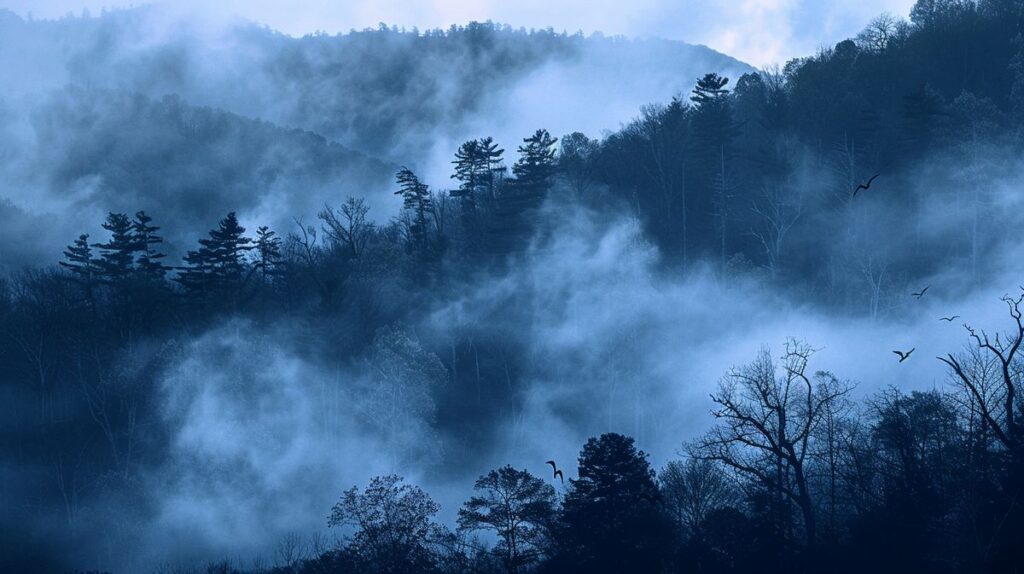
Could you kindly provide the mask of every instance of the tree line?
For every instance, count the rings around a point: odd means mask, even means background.
[[[330,511],[326,524],[341,531],[333,544],[319,536],[308,542],[289,539],[287,558],[270,569],[246,569],[227,562],[210,565],[206,572],[332,573],[523,572],[1016,572],[1024,556],[1019,542],[1024,532],[1024,429],[1019,374],[1024,288],[1019,296],[1005,297],[1011,328],[997,338],[967,327],[971,342],[962,353],[939,358],[951,368],[948,388],[907,392],[893,386],[857,402],[850,397],[853,384],[813,365],[815,349],[805,342],[790,339],[777,355],[765,347],[751,362],[729,370],[713,394],[712,426],[705,434],[681,445],[676,458],[657,471],[631,437],[611,432],[589,439],[580,452],[573,478],[505,466],[482,473],[459,509],[454,529],[435,521],[440,507],[425,491],[396,475],[374,476],[367,485],[346,490]]]

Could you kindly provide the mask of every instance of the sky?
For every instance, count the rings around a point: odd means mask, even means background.
[[[635,37],[659,37],[707,45],[756,66],[780,64],[856,34],[870,19],[883,12],[906,16],[915,0],[635,0],[519,0],[513,3],[506,0],[302,0],[287,2],[272,0],[166,0],[156,3],[190,12],[221,18],[239,17],[260,22],[286,33],[299,36],[316,31],[332,33],[373,26],[381,22],[409,27],[430,28],[487,19],[520,27],[552,27],[558,30],[592,32]],[[0,0],[0,6],[25,16],[30,13],[37,18],[54,18],[86,9],[94,13],[106,8],[140,5],[130,0]]]

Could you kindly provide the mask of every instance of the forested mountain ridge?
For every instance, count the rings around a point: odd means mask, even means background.
[[[907,20],[881,15],[859,36],[781,68],[729,77],[710,71],[602,138],[533,128],[510,142],[480,134],[451,146],[441,164],[374,160],[317,136],[206,108],[114,90],[70,86],[3,127],[61,138],[31,166],[58,188],[81,189],[111,207],[76,230],[57,225],[64,253],[6,275],[0,285],[0,391],[7,415],[0,424],[0,568],[29,571],[334,572],[1015,572],[1022,560],[1024,437],[1020,350],[1024,335],[1019,252],[1024,5],[1004,0],[920,0]],[[306,189],[340,180],[356,183],[291,214],[277,181],[299,205]],[[390,206],[368,197],[384,169]],[[78,183],[92,179],[117,183],[109,188]]]
[[[57,217],[63,225],[95,231],[104,211],[136,209],[129,199],[140,192],[152,197],[148,209],[163,216],[172,250],[181,255],[178,243],[229,210],[277,227],[289,226],[294,218],[312,220],[324,202],[350,195],[365,197],[378,217],[389,218],[393,209],[387,183],[398,163],[429,170],[428,175],[447,178],[447,158],[465,135],[499,124],[507,145],[547,123],[598,130],[615,127],[642,103],[688,87],[705,70],[742,73],[750,67],[708,49],[659,40],[644,41],[521,30],[490,23],[474,23],[445,30],[405,31],[384,27],[335,35],[315,34],[296,39],[255,24],[239,23],[211,26],[150,6],[54,20],[29,20],[4,10],[0,19],[0,82],[8,88],[0,96],[0,171],[5,235],[23,229],[27,222]],[[3,247],[0,265],[10,269],[57,255],[65,239],[49,235],[29,245]],[[315,150],[282,131],[273,137],[259,121],[315,133],[331,142],[331,150]],[[181,127],[194,117],[208,123],[196,135]],[[377,163],[340,152],[341,146],[383,161]],[[238,190],[241,194],[237,206],[221,201]],[[327,156],[338,165],[325,166]]]
[[[386,27],[334,35],[320,33],[294,38],[255,24],[240,23],[210,30],[188,19],[168,19],[158,6],[108,12],[100,16],[44,21],[27,21],[7,12],[0,20],[0,78],[9,77],[13,86],[54,87],[69,83],[141,93],[157,99],[175,93],[188,101],[315,132],[355,149],[394,161],[420,161],[439,138],[458,138],[479,121],[477,116],[501,114],[520,116],[544,102],[520,93],[515,102],[506,101],[511,92],[531,85],[531,75],[552,69],[558,73],[544,76],[545,88],[575,99],[595,98],[607,108],[588,105],[595,115],[611,123],[596,128],[614,128],[621,119],[608,113],[623,113],[660,93],[689,89],[693,77],[708,70],[740,74],[750,67],[705,47],[657,40],[642,41],[512,28],[497,24],[476,22],[443,30],[402,30]],[[592,75],[618,78],[624,88],[588,80]]]
[[[685,264],[689,257],[713,254],[722,264],[755,265],[775,277],[788,271],[793,279],[815,283],[814,299],[827,292],[849,305],[865,293],[871,314],[889,306],[883,291],[903,292],[903,286],[952,266],[971,271],[964,277],[977,278],[986,265],[1000,264],[1000,240],[1015,224],[1016,214],[1003,208],[1015,202],[1010,188],[1020,183],[1020,123],[1024,102],[1024,46],[1020,45],[1021,9],[1019,1],[917,3],[910,23],[883,14],[858,36],[812,56],[791,61],[784,67],[734,79],[706,78],[704,92],[649,108],[626,128],[603,139],[586,168],[620,196],[627,196],[666,256]],[[875,177],[874,186],[858,195],[858,187]]]
[[[241,117],[221,110],[191,106],[174,95],[154,100],[140,94],[71,85],[35,99],[24,116],[11,114],[0,120],[0,126],[9,127],[7,161],[0,170],[11,200],[4,214],[0,234],[9,240],[0,266],[10,270],[50,257],[65,240],[50,229],[40,229],[34,222],[56,216],[65,225],[98,231],[95,221],[107,211],[133,211],[138,204],[176,224],[165,230],[166,248],[183,255],[186,243],[195,240],[197,231],[191,228],[210,220],[209,214],[236,210],[279,226],[291,225],[293,218],[320,210],[324,197],[339,193],[359,193],[386,188],[395,167],[309,132],[278,127],[264,121]],[[37,242],[19,244],[17,238],[36,225]]]

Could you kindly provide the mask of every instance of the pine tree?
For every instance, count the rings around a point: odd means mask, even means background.
[[[455,172],[451,177],[461,182],[458,189],[450,191],[450,195],[460,200],[460,216],[464,241],[463,249],[467,252],[476,252],[479,242],[479,205],[481,201],[493,203],[497,185],[505,168],[501,165],[504,150],[498,147],[491,137],[478,140],[471,140],[462,144],[454,157]]]
[[[132,222],[126,214],[110,212],[101,227],[112,233],[110,239],[105,243],[98,243],[93,246],[100,250],[100,257],[97,263],[103,281],[110,283],[119,283],[128,279],[132,275],[136,245]]]
[[[183,258],[185,265],[174,280],[182,286],[190,296],[201,299],[208,297],[213,287],[211,258],[208,250],[201,248],[197,250],[190,250]]]
[[[710,72],[698,80],[690,98],[695,104],[692,123],[694,136],[693,140],[698,176],[707,192],[704,196],[710,198],[712,204],[702,206],[705,210],[714,214],[714,235],[717,240],[720,261],[724,267],[728,254],[728,241],[732,212],[733,190],[735,186],[734,177],[731,167],[732,144],[739,132],[727,86],[729,79]]]
[[[59,265],[69,270],[76,280],[83,288],[86,294],[86,298],[91,301],[93,297],[93,289],[100,270],[93,256],[91,247],[88,241],[89,234],[82,234],[63,252],[67,261],[60,261]]]
[[[570,487],[563,503],[564,541],[569,554],[569,570],[596,572],[657,572],[669,542],[666,535],[671,531],[668,525],[669,518],[661,510],[661,497],[655,482],[655,474],[642,450],[637,449],[632,438],[614,433],[607,433],[598,438],[590,438],[579,455],[578,478],[570,479]]]
[[[396,174],[396,180],[400,189],[394,193],[403,197],[403,208],[411,213],[411,221],[409,225],[409,232],[411,248],[423,258],[428,258],[430,249],[428,231],[429,218],[433,216],[433,206],[428,185],[422,183],[416,175],[406,167],[402,167]]]
[[[499,147],[490,136],[480,139],[479,146],[482,163],[486,169],[485,174],[484,184],[488,199],[493,201],[500,183],[503,179],[504,175],[507,170],[503,163],[503,155],[505,150]]]
[[[515,178],[515,185],[519,193],[528,195],[539,202],[551,186],[553,176],[556,170],[555,151],[556,138],[551,137],[547,130],[538,129],[533,136],[524,139],[524,145],[519,146],[520,159],[513,165],[513,174]]]
[[[528,213],[540,207],[553,182],[553,178],[557,170],[554,147],[557,141],[545,129],[539,129],[530,137],[524,139],[524,143],[517,149],[521,156],[512,167],[514,178],[498,197],[489,231],[489,249],[496,254],[507,253],[515,249],[525,241],[532,227]]]
[[[266,284],[269,278],[279,273],[281,240],[274,231],[270,230],[267,226],[262,226],[257,229],[257,236],[255,242],[256,259],[254,263],[254,268],[260,275],[261,282]]]
[[[459,188],[450,192],[451,197],[459,198],[464,217],[475,216],[476,208],[476,197],[484,180],[487,167],[482,152],[479,140],[470,140],[462,144],[456,152],[454,162],[455,170],[451,178],[460,181]]]
[[[723,97],[727,96],[729,92],[725,87],[730,80],[726,77],[722,77],[715,73],[709,73],[697,81],[690,99],[699,107],[707,105],[715,105],[719,103]]]
[[[242,287],[245,277],[245,252],[253,249],[252,239],[244,236],[245,228],[240,225],[234,212],[230,212],[219,224],[218,228],[209,232],[209,238],[199,239],[200,249],[188,252],[184,259],[186,266],[175,280],[190,293],[200,297],[206,297],[214,293],[232,294]]]
[[[154,246],[163,242],[163,238],[155,233],[161,228],[151,225],[153,219],[143,211],[138,211],[133,222],[133,231],[136,250],[140,253],[137,262],[138,271],[148,278],[157,279],[162,279],[168,268],[160,261],[166,255],[157,251]]]
[[[242,282],[245,269],[244,253],[252,249],[252,239],[244,236],[246,229],[239,224],[235,212],[230,212],[224,219],[220,221],[218,229],[210,231],[208,239],[200,239],[199,242],[207,251],[216,282],[223,287],[235,286]]]

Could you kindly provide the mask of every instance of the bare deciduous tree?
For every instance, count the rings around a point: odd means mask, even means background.
[[[670,461],[658,475],[659,488],[665,505],[680,528],[689,535],[694,535],[711,512],[721,508],[733,505],[738,501],[737,491],[721,470],[720,465],[710,460],[690,457],[685,461]]]
[[[373,223],[367,220],[369,207],[363,198],[348,197],[340,208],[340,214],[327,205],[318,213],[318,217],[323,223],[323,230],[329,239],[344,246],[354,258],[358,258],[362,255],[375,227]]]
[[[805,210],[799,194],[791,192],[787,193],[784,189],[777,187],[765,189],[760,199],[753,202],[752,210],[758,217],[760,225],[751,232],[759,241],[767,259],[766,267],[774,278],[777,274],[781,263],[784,241],[789,232],[803,214]]]
[[[719,462],[745,478],[795,503],[801,511],[807,548],[814,549],[817,535],[814,500],[808,482],[807,463],[815,448],[814,435],[832,406],[852,388],[830,373],[822,371],[810,374],[807,368],[815,350],[805,343],[790,339],[786,344],[785,353],[778,364],[767,348],[762,349],[755,361],[743,367],[735,368],[721,381],[718,392],[710,395],[717,408],[712,411],[717,423],[706,436],[690,446],[691,455],[700,459]]]
[[[1018,419],[1018,415],[1022,408],[1019,397],[1021,372],[1018,356],[1024,334],[1021,305],[1024,300],[1024,286],[1020,295],[1013,297],[1007,295],[1000,298],[1007,306],[1014,325],[1009,332],[991,337],[984,331],[965,325],[971,339],[979,350],[991,356],[996,362],[998,372],[994,386],[988,377],[980,377],[965,366],[965,359],[951,354],[938,358],[952,369],[956,380],[968,394],[985,424],[1000,444],[1018,461],[1024,460],[1024,429]]]
[[[897,17],[889,13],[883,13],[872,20],[864,30],[857,35],[856,39],[858,46],[863,49],[878,52],[884,51],[893,39],[898,33],[901,20]]]

